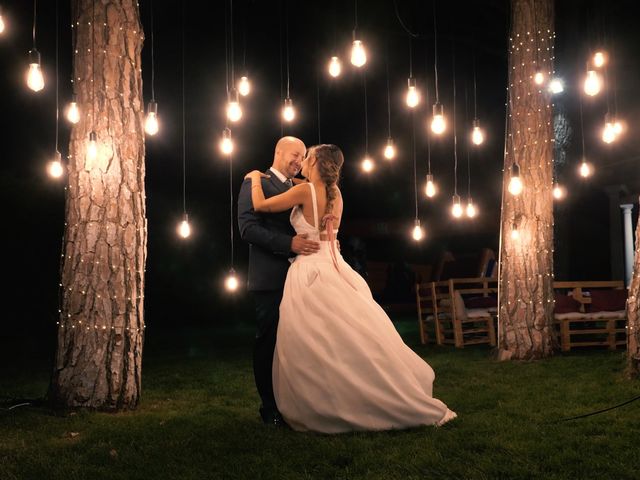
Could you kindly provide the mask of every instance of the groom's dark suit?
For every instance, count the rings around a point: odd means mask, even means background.
[[[278,213],[260,213],[253,210],[251,196],[251,180],[244,180],[238,198],[238,222],[241,238],[249,243],[249,261],[248,290],[252,292],[255,301],[257,329],[253,355],[253,362],[255,381],[262,403],[260,412],[264,421],[268,423],[277,412],[272,383],[272,367],[279,316],[279,307],[289,264],[288,258],[294,255],[291,251],[292,237],[296,234],[289,221],[291,210]],[[268,178],[262,178],[262,183],[265,199],[284,192],[290,187],[285,183],[281,182],[272,171],[267,170]]]

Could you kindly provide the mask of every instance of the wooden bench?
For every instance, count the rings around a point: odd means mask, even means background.
[[[492,295],[497,294],[497,279],[479,277],[477,278],[460,278],[443,281],[416,284],[416,299],[418,314],[420,337],[422,344],[428,343],[431,333],[437,345],[452,344],[461,349],[467,345],[487,343],[496,346],[495,322],[496,316],[496,308],[491,307],[475,308],[467,308],[464,303],[471,298],[490,299]]]
[[[556,295],[556,310],[554,318],[562,351],[570,351],[572,347],[595,346],[606,346],[611,350],[615,350],[620,345],[626,345],[626,330],[627,322],[625,309],[614,309],[616,302],[622,308],[622,298],[626,293],[623,281],[555,281],[554,286],[554,291]],[[570,302],[566,299],[559,296],[566,295],[576,302],[574,311],[570,311],[558,313],[560,303]],[[604,294],[615,298],[611,299],[609,308],[601,301]],[[611,290],[617,291],[612,295]]]

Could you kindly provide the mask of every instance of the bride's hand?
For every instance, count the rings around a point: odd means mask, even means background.
[[[258,179],[263,178],[270,178],[270,175],[265,174],[257,170],[253,170],[245,175],[244,179],[252,179],[253,177],[257,177]]]

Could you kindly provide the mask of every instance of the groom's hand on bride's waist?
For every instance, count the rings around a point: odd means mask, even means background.
[[[309,255],[315,253],[319,251],[320,246],[319,242],[307,239],[307,234],[300,234],[292,237],[291,247],[291,251],[297,254],[302,255]]]

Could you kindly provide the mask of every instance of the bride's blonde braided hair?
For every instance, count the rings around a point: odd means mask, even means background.
[[[338,191],[337,185],[342,167],[344,162],[344,157],[340,148],[332,144],[322,144],[312,147],[313,151],[318,163],[318,169],[321,178],[326,188],[327,200],[324,215],[330,214],[333,208],[334,201],[337,197]],[[322,221],[321,229],[325,228],[325,221]]]

